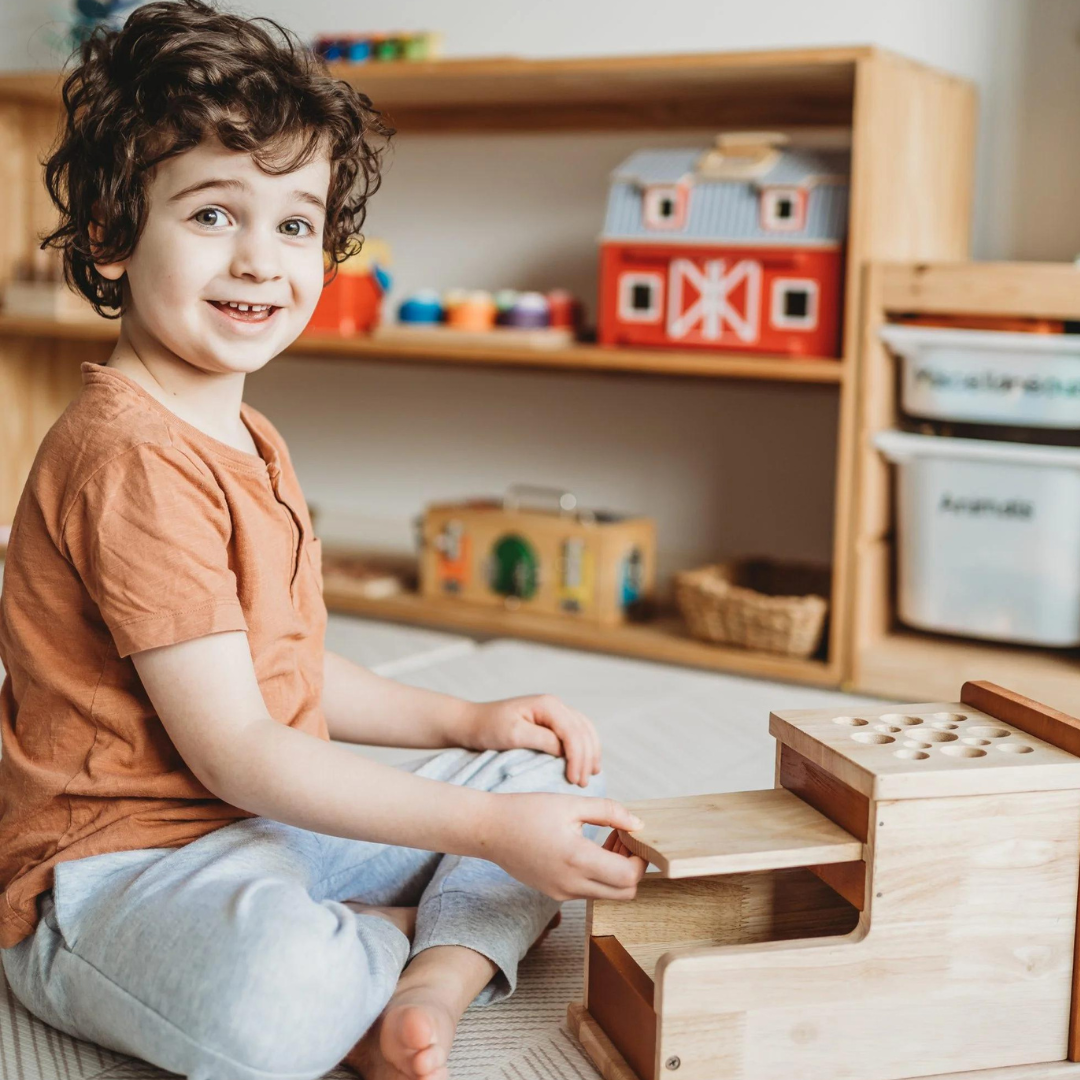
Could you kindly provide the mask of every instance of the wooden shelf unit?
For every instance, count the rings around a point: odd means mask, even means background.
[[[959,682],[986,678],[1073,715],[1080,711],[1080,650],[1042,649],[926,633],[898,625],[895,612],[893,470],[872,444],[875,433],[896,426],[899,416],[896,362],[877,336],[882,325],[894,314],[1023,316],[1080,320],[1080,271],[1067,263],[962,263],[870,264],[865,273],[863,337],[855,488],[857,493],[850,558],[856,579],[851,598],[853,639],[850,687],[861,693],[945,700]]]
[[[777,675],[775,659],[683,639],[678,632],[632,631],[584,637],[580,627],[534,628],[518,615],[500,618],[490,632],[535,637],[670,661],[838,685],[846,674],[850,637],[850,541],[863,265],[870,259],[958,259],[968,255],[976,112],[975,89],[966,81],[871,46],[705,54],[540,60],[506,58],[334,67],[334,73],[362,88],[402,134],[640,131],[647,146],[650,131],[684,128],[838,128],[850,133],[852,165],[845,289],[844,352],[840,360],[805,360],[578,346],[555,355],[507,348],[495,354],[323,340],[298,342],[291,353],[371,360],[436,362],[552,370],[776,380],[834,385],[839,395],[833,539],[833,591],[827,663],[783,666],[790,675]],[[80,386],[79,360],[108,356],[108,336],[93,338],[64,324],[32,325],[0,321],[0,521],[9,521],[40,439]],[[53,217],[37,164],[56,133],[59,101],[57,72],[0,74],[0,129],[6,154],[0,159],[0,179],[23,224],[0,238],[0,281],[35,247],[34,234],[47,228]],[[451,613],[414,602],[387,602],[382,617],[460,627],[475,620],[469,612]]]
[[[875,47],[841,47],[820,49],[560,59],[485,58],[360,65],[338,62],[329,65],[334,75],[363,90],[401,132],[460,133],[750,127],[762,125],[850,125],[858,66],[888,55]],[[28,105],[51,107],[59,98],[59,76],[54,71],[0,73],[0,98]]]
[[[304,335],[281,355],[290,356],[424,363],[493,368],[556,370],[565,372],[604,373],[790,382],[800,384],[836,385],[842,381],[846,368],[836,358],[797,358],[726,353],[712,354],[693,350],[624,348],[582,343],[563,348],[539,349],[510,344],[471,347],[435,338],[430,342],[383,342],[364,335],[345,337],[333,335]],[[0,338],[32,337],[91,343],[116,341],[119,323],[112,320],[61,321],[0,316]]]
[[[371,618],[460,631],[485,636],[525,638],[559,646],[620,655],[819,686],[835,685],[837,681],[830,665],[819,659],[799,659],[714,645],[690,637],[680,616],[672,611],[646,623],[634,623],[612,627],[590,626],[560,617],[467,604],[450,600],[431,600],[410,590],[391,597],[375,599],[363,596],[347,577],[326,573],[324,584],[327,608]]]

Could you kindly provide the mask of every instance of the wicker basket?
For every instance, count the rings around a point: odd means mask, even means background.
[[[733,561],[675,574],[676,600],[693,636],[709,641],[804,658],[814,653],[821,641],[828,605],[830,575],[827,568],[759,559]]]

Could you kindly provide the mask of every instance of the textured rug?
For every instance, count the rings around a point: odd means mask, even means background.
[[[622,801],[773,786],[774,744],[766,729],[770,709],[855,705],[866,700],[835,693],[519,642],[497,641],[476,647],[459,639],[425,638],[413,656],[410,641],[395,627],[381,640],[378,625],[340,626],[337,650],[404,682],[478,701],[543,691],[554,693],[592,718],[602,737],[609,795]],[[598,1080],[598,1074],[565,1025],[567,1003],[582,998],[585,902],[565,903],[562,923],[521,966],[517,993],[498,1005],[471,1008],[462,1019],[449,1064],[453,1080]],[[14,998],[0,973],[0,1080],[146,1080],[174,1075],[142,1062],[70,1038],[30,1016]],[[416,749],[357,748],[359,752],[393,763],[417,756]],[[341,1068],[327,1074],[335,1080],[356,1080],[352,1072]]]

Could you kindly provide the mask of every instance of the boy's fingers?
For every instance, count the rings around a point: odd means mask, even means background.
[[[580,731],[570,736],[570,744],[573,748],[573,770],[575,770],[575,781],[583,787],[589,783],[591,763],[589,756],[589,743],[582,739]]]
[[[634,874],[634,880],[637,881],[641,879],[647,870],[648,864],[647,860],[635,854],[628,848],[622,845],[623,849],[621,852],[616,851],[632,869]]]
[[[582,797],[577,819],[584,823],[595,824],[630,831],[638,830],[644,827],[644,822],[615,800],[604,798],[588,798]]]
[[[575,754],[578,782],[583,786],[587,785],[590,774],[589,748],[584,741],[579,738],[575,741]]]
[[[644,867],[636,865],[644,861],[636,858],[629,858],[611,851],[606,851],[593,845],[590,857],[583,861],[582,872],[591,879],[615,888],[626,888],[635,885],[644,872]]]
[[[523,740],[525,748],[533,749],[551,754],[553,756],[561,756],[563,746],[557,734],[549,728],[529,722],[524,730]]]
[[[637,889],[637,880],[624,885],[614,884],[605,879],[589,879],[585,884],[585,888],[589,890],[588,895],[593,898],[600,899],[625,900],[631,900],[635,898]]]
[[[601,746],[599,736],[592,722],[580,712],[574,711],[573,715],[581,735],[584,752],[584,756],[588,761],[588,775],[594,774],[599,771],[599,765],[601,754]]]
[[[565,774],[569,782],[576,784],[578,783],[580,768],[578,754],[578,750],[572,739],[567,736],[563,738],[563,743],[566,759],[566,763]]]

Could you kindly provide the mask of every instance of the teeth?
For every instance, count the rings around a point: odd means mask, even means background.
[[[261,312],[269,309],[272,305],[251,305],[234,302],[224,302],[226,306],[242,311],[246,311]]]

